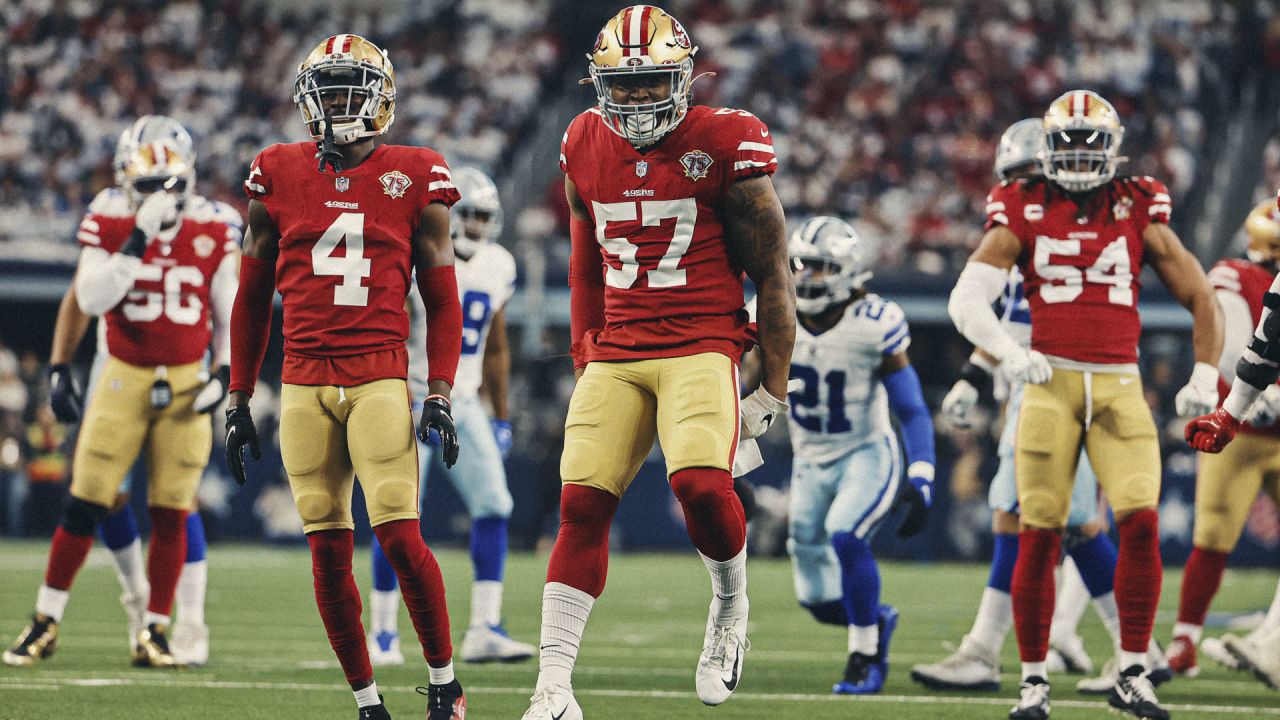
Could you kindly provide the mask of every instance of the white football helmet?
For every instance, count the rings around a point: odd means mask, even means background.
[[[817,216],[808,220],[791,235],[788,250],[796,283],[796,308],[802,314],[811,315],[820,313],[849,299],[855,290],[860,289],[873,274],[863,269],[859,254],[859,239],[853,227],[839,218],[828,216]]]
[[[1009,172],[1019,167],[1032,166],[1034,174],[1040,175],[1039,161],[1044,147],[1043,121],[1039,118],[1028,118],[1013,123],[1003,134],[999,142],[994,167],[996,175],[1002,180],[1010,180]]]
[[[181,124],[168,116],[148,115],[140,118],[121,134],[113,160],[113,168],[117,184],[125,193],[132,207],[137,209],[148,194],[162,190],[176,190],[179,196],[179,208],[194,193],[196,155],[191,137]]]
[[[450,226],[455,254],[464,261],[470,259],[480,246],[497,238],[503,228],[503,214],[498,190],[493,180],[480,170],[470,167],[453,168],[451,179],[462,198],[451,208]]]

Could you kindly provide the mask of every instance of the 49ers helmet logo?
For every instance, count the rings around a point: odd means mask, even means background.
[[[695,150],[684,154],[679,160],[684,169],[686,177],[696,181],[707,177],[710,167],[713,163],[712,157],[703,151],[699,150]]]
[[[399,198],[404,197],[406,191],[412,184],[411,179],[399,171],[392,171],[382,175],[379,179],[383,186],[385,194],[393,198]]]
[[[691,42],[687,33],[681,24],[672,17],[672,25],[673,33],[672,42],[681,48],[688,49],[691,47]]]

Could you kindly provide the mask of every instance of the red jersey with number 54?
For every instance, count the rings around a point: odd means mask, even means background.
[[[586,361],[679,357],[711,351],[722,353],[737,361],[746,340],[747,314],[744,308],[743,271],[732,261],[725,240],[724,205],[731,184],[740,179],[773,173],[778,166],[767,126],[752,114],[738,110],[692,106],[684,120],[660,142],[642,152],[607,127],[597,109],[586,110],[572,121],[562,141],[561,167],[575,186],[594,222],[605,286],[605,326],[584,339]]]
[[[264,203],[280,235],[275,274],[277,288],[282,297],[285,362],[282,375],[286,383],[308,385],[340,385],[406,376],[408,321],[405,305],[412,274],[412,239],[422,208],[435,201],[451,207],[459,198],[442,155],[427,148],[380,145],[359,165],[339,173],[317,171],[314,142],[272,145],[256,156],[245,184],[246,195]]]
[[[1166,185],[1151,177],[1116,178],[1089,195],[1071,196],[1042,178],[1004,182],[992,189],[987,199],[987,229],[1003,224],[1019,238],[1022,248],[1018,263],[1025,278],[1025,290],[1032,318],[1032,349],[1045,354],[1079,362],[1100,364],[1136,363],[1140,324],[1137,307],[1144,250],[1143,233],[1150,223],[1167,223],[1172,209]]]

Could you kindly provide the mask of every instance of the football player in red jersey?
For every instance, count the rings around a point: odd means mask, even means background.
[[[54,535],[44,584],[39,591],[31,624],[2,657],[7,665],[31,666],[55,650],[59,627],[73,581],[91,546],[94,527],[106,517],[139,453],[147,454],[148,502],[153,529],[147,567],[150,584],[145,610],[130,619],[141,624],[133,639],[133,664],[145,667],[178,667],[169,643],[170,614],[187,550],[187,516],[212,447],[211,425],[205,415],[222,400],[229,349],[227,330],[236,280],[240,215],[227,206],[193,195],[195,157],[187,133],[178,126],[176,132],[140,133],[137,142],[122,140],[118,171],[120,187],[103,191],[93,201],[77,235],[83,248],[70,297],[80,312],[63,302],[57,341],[60,361],[84,330],[88,316],[101,315],[102,366],[96,376],[76,446],[70,502],[62,525]],[[54,393],[63,392],[61,411],[77,408],[64,365]],[[128,608],[144,591],[146,579],[127,580],[121,567]],[[202,361],[213,344],[213,378],[202,374]]]
[[[462,326],[449,229],[449,207],[459,199],[444,158],[433,150],[375,143],[394,121],[396,79],[387,53],[362,37],[345,34],[328,38],[313,49],[298,69],[294,99],[315,142],[272,145],[256,157],[245,185],[250,203],[240,289],[233,309],[231,395],[227,416],[227,459],[239,482],[244,483],[243,448],[261,456],[249,404],[267,345],[274,292],[279,289],[285,309],[280,434],[282,458],[311,549],[316,600],[325,628],[364,720],[390,717],[378,694],[366,648],[359,593],[352,575],[353,523],[351,512],[353,474],[360,478],[372,527],[395,572],[428,665],[428,720],[463,720],[467,702],[453,670],[448,614],[440,569],[419,531],[417,456],[406,378],[408,321],[405,302],[413,273],[426,306],[430,390],[418,428],[420,438],[437,432],[447,466],[457,460],[458,446],[448,399],[459,359]]]
[[[1172,205],[1165,185],[1150,177],[1115,177],[1123,131],[1113,106],[1092,91],[1071,91],[1054,101],[1044,118],[1046,149],[1042,156],[1044,178],[1001,183],[987,198],[987,231],[952,292],[948,311],[963,336],[1004,363],[1011,375],[1027,381],[1015,444],[1016,475],[1022,527],[1011,589],[1023,680],[1020,699],[1009,715],[1013,720],[1044,720],[1050,712],[1045,665],[1054,600],[1053,568],[1057,561],[1080,448],[1084,448],[1115,513],[1120,541],[1114,588],[1121,624],[1120,672],[1108,698],[1113,708],[1144,718],[1167,718],[1146,675],[1147,652],[1162,579],[1157,516],[1161,474],[1157,431],[1143,395],[1137,364],[1139,274],[1143,263],[1150,263],[1176,300],[1192,311],[1196,365],[1191,380],[1175,399],[1180,414],[1187,415],[1217,402],[1217,362],[1222,346],[1222,323],[1217,303],[1202,268],[1167,225]],[[1022,349],[1001,326],[991,307],[1015,262],[1023,272],[1032,318],[1032,349]]]
[[[588,66],[599,104],[572,120],[562,142],[561,163],[572,216],[571,297],[572,353],[578,382],[569,406],[562,460],[561,527],[551,556],[544,590],[539,677],[525,720],[577,720],[583,714],[572,693],[571,675],[590,610],[605,582],[610,524],[619,501],[657,437],[661,442],[671,488],[682,507],[689,534],[712,576],[713,596],[694,680],[701,700],[711,706],[725,701],[738,684],[746,642],[745,521],[730,473],[739,436],[756,437],[789,408],[784,400],[795,329],[795,291],[788,263],[783,212],[769,177],[778,166],[767,126],[748,112],[689,105],[695,48],[679,21],[657,7],[634,4],[615,15],[598,35]],[[763,360],[762,387],[738,405],[737,363],[748,337],[743,292],[744,270],[758,288],[758,338]]]

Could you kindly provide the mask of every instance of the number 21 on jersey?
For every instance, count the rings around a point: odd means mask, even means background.
[[[843,370],[830,370],[823,378],[817,369],[811,366],[793,363],[790,369],[790,379],[803,381],[801,389],[789,394],[792,419],[803,428],[811,432],[841,433],[850,431],[852,426],[846,414],[846,403],[845,392],[847,376]],[[824,385],[825,389],[826,420],[824,428],[822,412],[811,412],[823,403]]]

